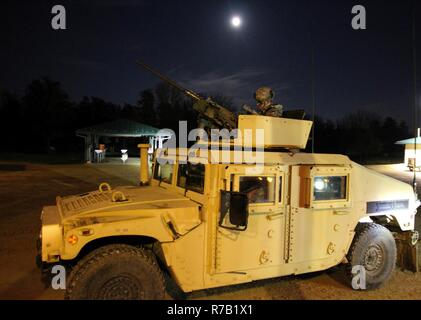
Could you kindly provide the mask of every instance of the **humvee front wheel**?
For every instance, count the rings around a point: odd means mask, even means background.
[[[395,268],[397,251],[394,237],[388,229],[378,224],[372,223],[361,223],[356,230],[356,234],[347,257],[350,264],[350,271],[356,266],[363,269],[365,276],[359,275],[362,281],[365,277],[365,289],[375,289],[379,287],[390,278]],[[356,276],[350,272],[351,277]],[[359,288],[364,288],[361,285]]]
[[[145,250],[131,246],[119,244],[120,245],[108,245],[93,251],[80,261],[72,271],[68,280],[65,299],[88,300],[140,300],[163,299],[165,291],[164,279],[155,259],[152,255],[147,253]]]

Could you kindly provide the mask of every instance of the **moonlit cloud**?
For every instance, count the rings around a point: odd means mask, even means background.
[[[245,69],[236,73],[230,74],[223,73],[219,71],[214,71],[201,75],[198,77],[189,77],[191,78],[182,82],[184,86],[198,92],[213,94],[217,93],[232,98],[235,107],[239,109],[244,104],[254,105],[253,93],[258,87],[265,86],[271,87],[279,96],[281,92],[289,89],[289,85],[280,81],[268,81],[266,80],[275,78],[273,72],[261,69]]]

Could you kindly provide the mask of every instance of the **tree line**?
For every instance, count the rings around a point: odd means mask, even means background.
[[[72,101],[60,83],[47,77],[43,77],[30,83],[21,97],[6,90],[0,90],[0,152],[41,153],[58,152],[82,152],[82,139],[75,136],[75,130],[117,119],[128,119],[159,128],[168,128],[178,132],[178,120],[186,120],[191,128],[196,127],[197,115],[192,108],[192,102],[181,93],[164,83],[160,83],[154,88],[141,91],[135,104],[118,105],[97,97],[84,97],[78,102]],[[362,162],[373,160],[397,159],[403,156],[402,147],[395,145],[395,141],[410,137],[409,129],[405,122],[401,122],[389,117],[383,118],[376,114],[365,111],[358,111],[334,121],[315,116],[315,133],[314,144],[316,152],[348,154],[352,159]],[[215,100],[233,110],[231,99],[219,94],[212,95]],[[311,142],[308,142],[307,151],[311,151]]]
[[[402,121],[399,122],[391,117],[382,117],[375,113],[367,111],[360,110],[347,115],[336,121],[326,120],[316,116],[315,121],[314,147],[316,152],[323,153],[335,153],[348,155],[352,160],[363,163],[374,163],[403,162],[404,158],[403,146],[394,144],[396,141],[410,138],[411,134],[406,122]],[[311,151],[311,142],[307,146],[307,151]]]
[[[159,128],[178,128],[178,119],[184,119],[190,122],[196,122],[196,116],[191,108],[191,102],[182,97],[180,93],[163,83],[158,84],[155,88],[141,91],[135,104],[128,104],[120,105],[106,101],[99,97],[84,97],[78,102],[71,101],[68,95],[62,87],[60,83],[47,77],[32,81],[26,88],[22,97],[5,90],[0,90],[0,138],[1,142],[0,151],[32,153],[81,151],[83,140],[74,134],[77,129],[83,128],[118,119],[128,119]]]

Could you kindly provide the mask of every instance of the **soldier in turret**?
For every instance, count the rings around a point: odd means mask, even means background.
[[[256,90],[254,97],[257,102],[257,106],[256,104],[257,111],[246,105],[242,108],[249,113],[267,116],[278,117],[282,117],[283,111],[283,106],[279,104],[273,104],[274,93],[272,89],[268,87],[261,87]]]
[[[272,89],[268,87],[262,87],[257,89],[254,96],[257,102],[257,108],[258,110],[261,115],[277,117],[282,117],[283,110],[283,106],[279,104],[275,104],[273,103],[274,93]]]

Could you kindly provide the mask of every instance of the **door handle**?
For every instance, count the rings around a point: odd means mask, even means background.
[[[346,215],[350,213],[350,210],[334,210],[334,214],[339,215]]]
[[[269,214],[266,216],[268,220],[272,221],[281,216],[285,213],[283,212],[278,212],[280,213]]]

